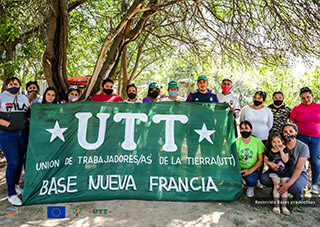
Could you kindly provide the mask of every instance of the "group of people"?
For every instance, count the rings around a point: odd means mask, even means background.
[[[258,91],[253,95],[253,104],[245,106],[241,111],[238,96],[232,92],[233,84],[232,80],[227,78],[222,80],[221,87],[222,92],[218,94],[213,93],[209,88],[209,83],[206,76],[202,75],[197,78],[197,90],[190,93],[186,100],[178,95],[179,91],[178,83],[173,80],[168,83],[168,96],[161,99],[160,92],[161,88],[155,81],[149,84],[147,97],[140,99],[137,93],[137,88],[135,84],[130,84],[126,87],[127,99],[123,100],[120,96],[113,94],[114,82],[109,78],[102,81],[101,92],[92,97],[91,101],[122,102],[132,103],[173,101],[202,102],[209,102],[214,103],[223,102],[229,104],[235,120],[236,146],[238,151],[242,177],[248,187],[245,194],[249,197],[254,197],[254,188],[260,180],[263,185],[273,187],[273,196],[277,202],[273,209],[273,213],[291,214],[286,207],[286,201],[288,192],[300,199],[308,181],[308,177],[305,165],[308,157],[311,165],[312,175],[311,193],[318,194],[318,184],[320,172],[320,104],[314,102],[312,92],[309,88],[305,87],[300,90],[301,103],[292,109],[284,103],[284,94],[280,91],[273,92],[273,103],[268,106],[264,106],[266,99],[266,92]],[[28,136],[28,113],[33,103],[58,103],[58,95],[54,87],[48,87],[41,98],[39,94],[39,87],[36,81],[29,82],[26,87],[27,93],[26,95],[20,93],[21,83],[18,78],[12,77],[5,82],[6,90],[0,94],[0,148],[6,157],[7,163],[6,177],[8,189],[8,201],[14,205],[22,205],[19,196],[23,194],[23,190],[19,186],[19,182],[26,155]],[[70,87],[66,93],[66,99],[59,103],[75,102],[79,101],[80,91],[77,87]],[[241,136],[237,136],[237,125],[236,120],[240,117],[239,131]],[[264,162],[269,168],[266,172],[262,173]],[[280,197],[282,201],[280,209]]]

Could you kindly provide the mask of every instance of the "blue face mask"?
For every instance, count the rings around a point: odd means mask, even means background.
[[[179,91],[169,91],[169,95],[174,98],[175,97],[177,96],[178,92]]]
[[[15,94],[19,92],[20,88],[21,87],[12,87],[7,89],[9,93],[10,92],[11,94]]]

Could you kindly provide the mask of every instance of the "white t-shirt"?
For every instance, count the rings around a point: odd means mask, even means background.
[[[240,110],[239,97],[237,95],[231,92],[232,93],[228,93],[230,94],[225,95],[222,93],[217,94],[217,95],[219,102],[220,103],[224,103],[224,102],[228,103],[231,107],[235,109],[236,117],[238,117],[240,113],[241,109]]]
[[[124,102],[129,103],[142,103],[142,101],[139,97],[135,102],[127,101],[130,99],[124,100]]]
[[[253,129],[251,134],[262,140],[267,140],[269,134],[269,130],[272,128],[273,124],[273,115],[270,109],[269,108],[264,106],[262,109],[254,109],[249,106],[246,106],[241,110],[240,121],[248,120],[252,125]]]
[[[177,100],[176,101],[185,101],[186,99],[179,96],[177,96]],[[163,101],[175,101],[173,100],[169,99],[169,97],[166,97],[161,100]]]

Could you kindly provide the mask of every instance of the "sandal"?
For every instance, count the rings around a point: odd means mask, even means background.
[[[285,215],[290,215],[291,214],[289,210],[285,207],[283,208],[282,209],[282,213]]]
[[[281,212],[280,213],[280,208],[278,207],[274,207],[272,210],[273,213],[276,214],[280,214]]]

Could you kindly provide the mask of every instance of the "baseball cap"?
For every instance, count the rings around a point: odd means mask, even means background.
[[[160,86],[155,82],[151,82],[148,87],[152,89],[155,88],[160,89]]]
[[[173,87],[178,88],[178,83],[174,80],[170,81],[168,84],[168,88],[169,88]]]
[[[197,82],[203,79],[207,81],[208,81],[207,77],[204,75],[200,75],[197,80]]]

